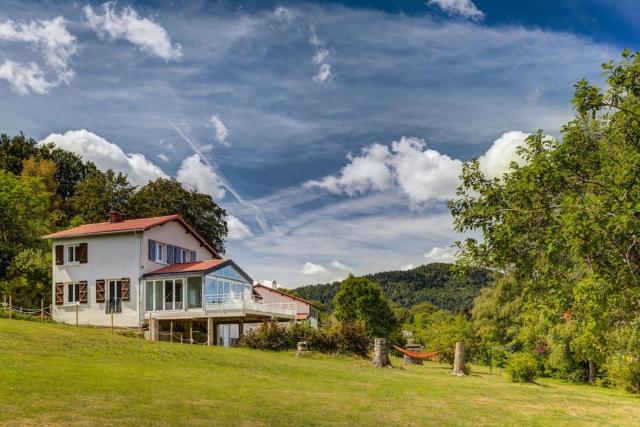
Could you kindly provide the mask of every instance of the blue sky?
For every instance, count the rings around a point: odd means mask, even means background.
[[[227,252],[257,280],[277,280],[288,287],[343,278],[349,271],[359,274],[452,259],[451,243],[456,240],[445,204],[454,191],[462,162],[478,156],[488,174],[499,175],[515,156],[515,148],[529,133],[539,129],[559,138],[561,126],[571,117],[572,85],[582,77],[601,82],[600,63],[616,58],[624,47],[637,48],[640,36],[634,25],[640,17],[640,8],[635,1],[562,0],[558,1],[394,0],[371,2],[157,2],[133,3],[37,2],[26,7],[22,2],[0,2],[0,131],[12,134],[21,131],[37,139],[50,141],[84,155],[103,168],[123,169],[137,185],[160,176],[174,176],[186,185],[211,194],[232,216],[232,229]]]

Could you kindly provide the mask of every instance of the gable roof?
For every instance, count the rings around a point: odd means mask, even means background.
[[[192,274],[204,275],[222,268],[229,265],[233,266],[241,276],[242,275],[249,283],[253,283],[253,279],[247,274],[230,259],[213,259],[209,260],[172,264],[152,271],[144,275],[145,278],[156,276],[161,276],[183,274]]]
[[[259,283],[255,284],[254,283],[254,288],[259,288],[257,287],[263,288],[267,290],[275,292],[279,294],[302,302],[317,308],[320,308],[317,303],[312,302],[303,298],[284,292],[274,288],[269,287]]]
[[[119,222],[106,222],[86,224],[49,234],[43,237],[45,239],[53,239],[77,237],[96,235],[103,235],[129,232],[142,231],[173,221],[177,221],[205,247],[217,258],[221,258],[217,251],[202,238],[196,231],[187,224],[179,214],[173,214],[164,216],[124,220]]]

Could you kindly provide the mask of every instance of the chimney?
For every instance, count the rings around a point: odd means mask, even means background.
[[[273,280],[271,287],[274,289],[277,289],[278,288],[278,284],[276,280]]]
[[[123,222],[125,219],[125,214],[115,211],[110,211],[109,216],[109,222],[112,223],[116,223]]]

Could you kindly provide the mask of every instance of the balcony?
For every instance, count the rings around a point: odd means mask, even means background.
[[[204,296],[204,310],[208,313],[220,313],[239,312],[255,314],[259,315],[285,317],[295,319],[297,312],[297,308],[295,303],[286,303],[264,302],[257,301],[252,298],[245,299],[241,298],[234,298],[227,294],[208,294]]]

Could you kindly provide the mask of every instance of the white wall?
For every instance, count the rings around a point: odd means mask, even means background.
[[[88,281],[88,303],[79,305],[78,315],[80,324],[107,326],[111,324],[110,315],[106,313],[106,303],[96,303],[96,294],[95,281],[99,279],[105,279],[105,292],[110,279],[130,278],[130,301],[122,301],[122,313],[114,314],[114,324],[118,326],[125,326],[138,327],[140,316],[138,310],[139,299],[138,297],[139,281],[141,274],[140,266],[141,242],[142,234],[132,232],[100,236],[95,236],[67,239],[57,239],[52,242],[53,259],[52,290],[53,294],[52,305],[52,312],[54,320],[72,324],[76,322],[76,304],[67,304],[67,282]],[[55,246],[59,244],[73,244],[87,242],[88,263],[73,265],[55,265]],[[59,282],[65,283],[64,305],[55,305],[55,285]]]
[[[310,305],[304,302],[286,295],[284,295],[271,289],[262,286],[258,286],[254,288],[263,298],[263,303],[295,303],[296,305],[297,314],[310,314]],[[318,324],[317,319],[313,318],[310,318],[310,323],[312,327],[317,328]]]
[[[213,255],[203,246],[200,243],[191,233],[187,233],[185,228],[178,221],[173,221],[154,227],[148,230],[144,231],[144,237],[142,257],[142,264],[144,273],[148,273],[152,271],[163,267],[167,265],[148,260],[148,243],[149,239],[162,243],[169,244],[183,248],[196,251],[196,261],[212,259]],[[166,260],[166,254],[164,256]]]

